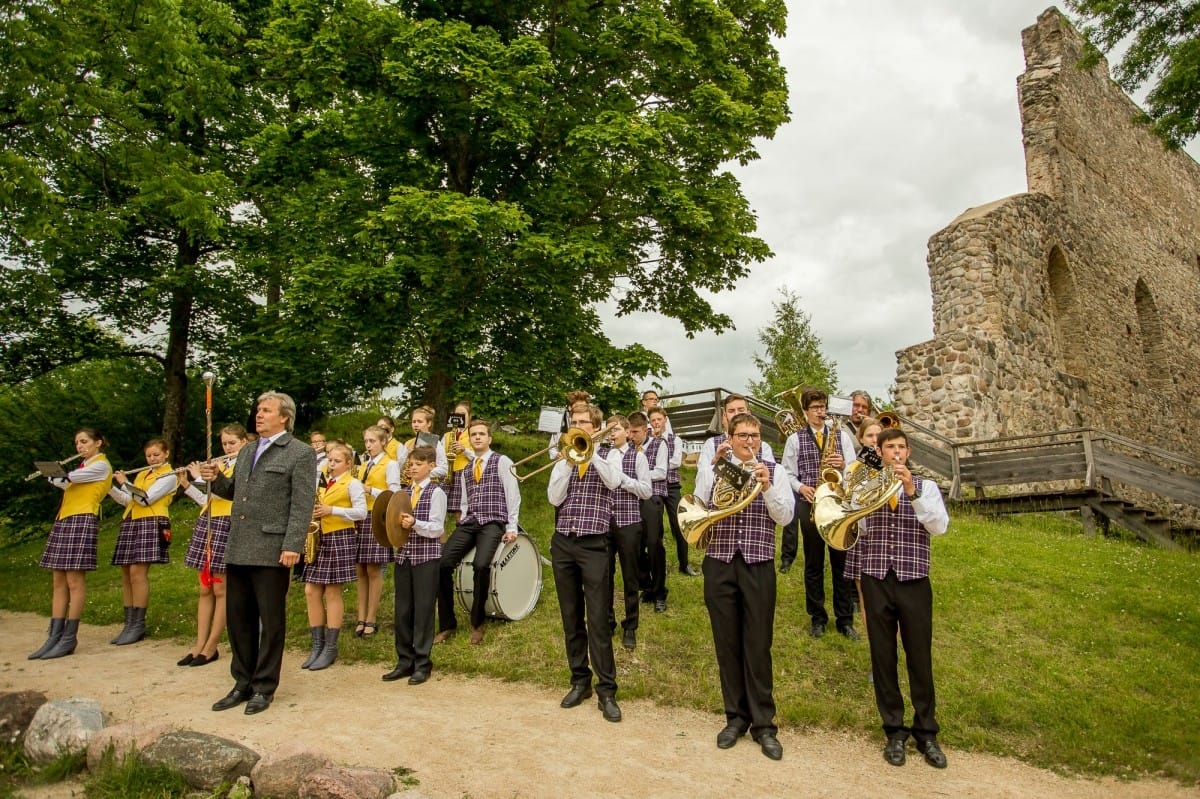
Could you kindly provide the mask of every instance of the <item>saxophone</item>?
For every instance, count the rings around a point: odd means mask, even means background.
[[[310,525],[304,541],[303,556],[305,563],[310,564],[315,563],[319,550],[321,541],[322,529],[320,520],[315,515],[316,508],[320,505],[320,499],[321,489],[318,493],[314,500],[314,514],[310,522]]]

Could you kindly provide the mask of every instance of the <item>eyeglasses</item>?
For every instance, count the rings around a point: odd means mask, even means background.
[[[807,407],[806,411],[827,411],[827,406],[825,405],[814,404]]]
[[[761,433],[737,433],[732,436],[743,441],[761,440]]]

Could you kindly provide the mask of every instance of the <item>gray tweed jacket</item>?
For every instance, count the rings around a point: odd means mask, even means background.
[[[255,465],[257,442],[248,443],[240,452],[231,478],[218,474],[212,485],[213,494],[233,501],[230,535],[226,551],[226,562],[237,565],[260,566],[278,566],[281,551],[301,553],[313,511],[317,481],[316,456],[311,447],[284,431],[264,452]]]

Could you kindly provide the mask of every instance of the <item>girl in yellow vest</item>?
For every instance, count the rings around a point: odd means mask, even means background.
[[[149,469],[139,473],[132,484],[140,491],[132,492],[127,487],[129,482],[123,470],[113,475],[114,484],[108,495],[125,508],[111,564],[121,567],[125,620],[125,627],[110,643],[117,645],[132,644],[145,638],[145,619],[149,595],[149,566],[154,563],[169,563],[167,544],[170,538],[168,508],[174,498],[178,482],[176,474],[168,462],[169,450],[164,439],[154,438],[145,443],[144,453]]]
[[[39,649],[29,655],[28,659],[53,659],[73,654],[76,648],[78,627],[86,597],[86,572],[97,569],[98,514],[101,503],[111,484],[112,470],[107,458],[99,451],[105,442],[96,429],[84,427],[77,430],[74,436],[76,452],[83,460],[64,478],[48,478],[51,484],[65,492],[39,565],[52,571],[52,611],[48,639]]]
[[[456,404],[453,413],[464,418],[463,428],[454,428],[447,432],[443,438],[443,444],[446,455],[450,460],[448,470],[442,481],[446,488],[448,515],[456,525],[461,512],[460,508],[463,492],[462,475],[470,464],[472,451],[468,434],[471,418],[471,402],[464,400]]]
[[[399,441],[393,437],[395,426],[395,422],[393,418],[389,416],[381,416],[377,421],[375,426],[383,429],[386,436],[384,443],[384,450],[391,459],[398,461],[400,460],[398,451]]]
[[[380,545],[373,534],[371,512],[378,495],[384,490],[400,491],[400,465],[384,451],[387,434],[380,426],[369,426],[363,432],[366,458],[359,468],[357,476],[364,488],[368,513],[362,520],[355,522],[357,537],[356,571],[358,579],[356,637],[373,636],[378,628],[377,614],[381,599],[383,576],[383,565],[392,561],[392,549]]]
[[[306,605],[312,640],[312,652],[300,667],[311,670],[319,670],[329,667],[337,659],[339,635],[344,613],[342,589],[344,584],[354,581],[357,548],[354,522],[364,518],[368,515],[365,493],[361,482],[350,474],[353,453],[348,446],[335,444],[327,447],[330,481],[318,488],[314,519],[320,520],[321,536],[317,557],[314,562],[305,566],[304,576]]]
[[[198,570],[200,583],[197,613],[197,638],[193,647],[176,665],[198,667],[218,660],[218,644],[225,627],[225,586],[222,576],[225,572],[225,551],[229,533],[232,501],[209,495],[190,483],[184,491],[188,497],[204,508],[197,520],[184,560],[185,566]],[[220,439],[226,459],[218,466],[225,477],[232,477],[237,454],[246,442],[246,430],[241,424],[231,424],[221,428]],[[200,481],[200,464],[194,462],[187,467],[193,481]]]

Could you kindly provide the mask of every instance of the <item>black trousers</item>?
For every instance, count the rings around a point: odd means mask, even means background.
[[[227,564],[226,579],[226,607],[228,636],[232,653],[230,670],[237,689],[273,696],[279,684],[286,634],[286,599],[291,580],[291,569],[281,566],[266,567]]]
[[[899,581],[890,569],[884,581],[864,574],[860,579],[866,613],[875,695],[884,731],[888,736],[911,733],[919,743],[934,738],[939,731],[932,667],[932,588],[928,578],[906,581]],[[897,629],[904,648],[914,717],[911,727],[905,725],[905,708],[898,677]]]
[[[703,559],[704,597],[712,628],[727,723],[749,731],[756,740],[764,734],[777,732],[773,694],[772,646],[776,595],[776,576],[773,560],[748,565],[739,552],[728,564],[710,557]]]
[[[824,569],[827,549],[832,574],[833,596],[833,609],[838,630],[843,630],[854,626],[854,601],[857,593],[853,581],[843,578],[846,555],[844,551],[829,548],[820,535],[812,516],[812,504],[801,499],[797,502],[794,522],[798,521],[803,540],[806,610],[813,623],[828,624],[829,618],[825,606]]]
[[[663,520],[664,496],[652,496],[641,502],[641,509],[644,531],[643,537],[649,560],[649,569],[648,580],[642,583],[643,589],[648,595],[649,600],[665,600],[669,594],[666,585],[666,557],[664,541],[664,527]]]
[[[602,696],[614,696],[617,688],[612,640],[607,624],[612,611],[612,593],[609,568],[609,542],[607,535],[570,536],[554,533],[551,547],[551,560],[562,621],[568,662],[572,685],[591,685],[593,669],[597,683],[596,690]]]
[[[431,668],[430,654],[432,649],[435,623],[435,606],[439,588],[440,570],[439,561],[434,560],[414,566],[409,562],[395,564],[394,618],[395,642],[398,668],[429,672]]]
[[[619,560],[622,578],[625,613],[621,628],[637,630],[639,621],[640,554],[642,550],[643,529],[641,521],[619,528],[610,525],[609,568],[609,596],[615,595],[615,567]],[[610,601],[609,629],[615,629],[615,608]]]
[[[795,512],[791,521],[783,526],[780,550],[780,566],[791,564],[795,561],[799,550],[799,531],[801,516],[801,503],[805,503],[809,509],[805,512],[808,518],[811,518],[811,504],[807,503],[800,494],[794,492],[795,504]]]
[[[472,522],[463,522],[458,524],[445,543],[441,559],[438,592],[438,607],[439,629],[443,631],[458,628],[454,608],[454,593],[453,572],[473,546],[476,552],[472,562],[474,570],[472,607],[470,613],[470,623],[472,627],[482,626],[485,619],[485,606],[491,587],[491,566],[492,560],[504,534],[504,526],[497,521],[482,525]]]
[[[675,542],[679,570],[683,572],[688,565],[689,551],[689,546],[681,531],[678,518],[678,509],[681,498],[681,489],[679,483],[668,483],[668,492],[665,503],[668,522]]]

